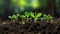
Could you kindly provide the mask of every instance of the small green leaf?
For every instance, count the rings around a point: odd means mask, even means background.
[[[46,16],[46,19],[49,19],[49,16]]]
[[[53,17],[51,16],[48,18],[53,19]]]
[[[49,17],[49,16],[45,14],[43,15],[44,19],[47,19],[48,21]]]
[[[7,17],[11,19],[13,17],[9,16]]]
[[[14,15],[11,17],[15,20],[18,18],[16,17],[18,16]]]
[[[19,15],[20,14],[16,14],[17,18]]]
[[[45,14],[43,15],[44,19],[47,15]]]
[[[27,16],[23,15],[20,15],[20,18],[25,18]]]
[[[35,18],[34,14],[31,14],[31,17]]]
[[[31,17],[35,18],[35,16],[33,12],[30,12]]]
[[[27,12],[25,12],[25,16],[29,17],[31,15]]]
[[[53,17],[49,14],[48,13],[49,19],[53,19]]]
[[[36,17],[39,18],[37,17],[41,17],[42,13],[38,13]]]

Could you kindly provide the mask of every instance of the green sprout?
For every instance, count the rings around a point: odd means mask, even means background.
[[[50,19],[50,22],[53,18],[50,14],[46,15],[45,13],[43,16],[44,20],[47,20],[47,23]]]
[[[21,18],[25,20],[25,18],[27,23],[30,15],[30,13],[26,12],[25,11],[24,15],[20,15],[20,19]]]
[[[54,18],[54,17],[49,14],[50,15],[48,15],[51,22],[53,22]]]
[[[45,14],[44,13],[43,17],[45,20],[49,20],[49,16]]]
[[[30,13],[26,12],[25,12],[25,14],[27,21],[27,23],[30,15]]]
[[[26,16],[24,15],[20,15],[20,17],[22,20],[21,24],[25,24],[25,22]]]
[[[20,15],[20,18],[25,19],[27,17],[24,15]]]
[[[13,15],[8,17],[12,20],[10,21],[14,20],[16,23],[18,20],[19,14],[14,15],[16,14]]]
[[[35,14],[32,12],[30,12],[31,17],[34,18],[34,19],[35,24],[40,16],[41,18],[42,13]]]

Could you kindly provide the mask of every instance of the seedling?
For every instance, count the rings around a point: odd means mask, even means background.
[[[53,19],[53,18],[49,13],[48,15],[44,14],[43,16],[44,20],[47,20],[48,23],[48,21]]]
[[[20,18],[25,19],[27,17],[24,15],[20,15]]]
[[[25,14],[27,21],[28,22],[30,14],[31,13],[25,12]]]
[[[29,18],[30,14],[31,13],[25,12],[24,15],[20,15],[20,18],[25,19],[28,21],[28,16]]]
[[[53,18],[50,14],[48,15],[51,22],[53,22],[54,16]]]
[[[49,16],[45,14],[44,13],[43,17],[45,20],[49,20]]]
[[[25,22],[26,16],[24,15],[20,15],[20,17],[22,20],[21,24],[25,24]]]
[[[14,15],[16,14],[13,15],[8,17],[11,19],[12,22],[12,20],[16,22],[18,21],[19,14]]]
[[[47,21],[51,21],[52,23],[53,19],[53,18],[50,14],[46,15],[48,14],[43,14],[43,17],[41,17],[42,15],[42,13],[37,13],[37,14],[32,12],[28,13],[29,12],[25,12],[24,15],[15,14],[11,16],[8,17],[12,20],[11,21],[17,22],[18,21],[18,17],[20,17],[22,20],[22,24],[26,24],[24,23],[29,21],[29,17],[32,17],[30,19],[34,18],[32,19],[34,19],[34,23],[36,23],[38,19],[41,19],[41,22],[43,22],[43,20],[49,22]]]
[[[34,13],[32,12],[30,12],[31,17],[34,18],[34,19],[35,24],[40,16],[41,18],[42,13],[39,13],[34,15]]]

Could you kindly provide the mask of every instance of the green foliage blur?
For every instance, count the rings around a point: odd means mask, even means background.
[[[4,0],[0,0],[0,7],[4,4]]]
[[[11,0],[11,8],[14,7],[15,12],[17,12],[18,13],[27,9],[30,10],[30,8],[35,9],[43,7],[46,7],[47,3],[47,0]]]
[[[47,0],[0,0],[0,15],[4,15],[4,14],[9,12],[9,10],[14,13],[20,13],[23,12],[24,10],[29,9],[27,11],[29,10],[30,11],[30,8],[35,9],[42,7],[47,5]],[[7,11],[5,11],[5,7],[9,7],[7,8]],[[8,9],[10,9],[8,10]]]
[[[29,7],[27,6],[32,7],[28,5],[31,5],[32,2],[34,6],[34,4],[38,5],[39,3],[40,8],[42,6],[46,6],[47,4],[47,0],[11,0],[11,3],[14,4],[18,5],[20,7]]]
[[[60,6],[60,0],[55,0],[56,9],[57,8]]]
[[[0,0],[0,15],[3,15],[4,13],[4,9],[3,8],[4,4],[4,0]]]

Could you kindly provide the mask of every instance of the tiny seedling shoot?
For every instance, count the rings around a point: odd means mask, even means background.
[[[21,24],[25,24],[25,20],[26,16],[24,15],[20,15],[20,17],[22,20]]]
[[[49,13],[48,15],[44,14],[43,16],[44,20],[47,20],[47,22],[53,20],[53,18]]]
[[[49,22],[49,21],[53,22],[53,18],[50,14],[46,15],[48,14],[37,13],[29,12],[25,12],[25,13],[21,15],[19,14],[14,14],[11,16],[8,17],[12,20],[11,21],[15,20],[13,21],[17,22],[19,18],[18,18],[19,16],[22,20],[22,23],[28,22],[30,17],[32,19],[33,18],[35,24],[39,18],[40,19],[41,19],[40,22]],[[41,17],[41,16],[42,16],[43,17]]]
[[[19,14],[14,15],[16,14],[13,15],[8,17],[12,20],[10,21],[14,21],[17,22],[18,20]]]
[[[41,18],[42,13],[35,14],[32,12],[30,12],[31,17],[34,18],[34,22],[35,24],[40,16]]]
[[[25,12],[25,14],[27,22],[28,22],[30,14],[31,13]]]

